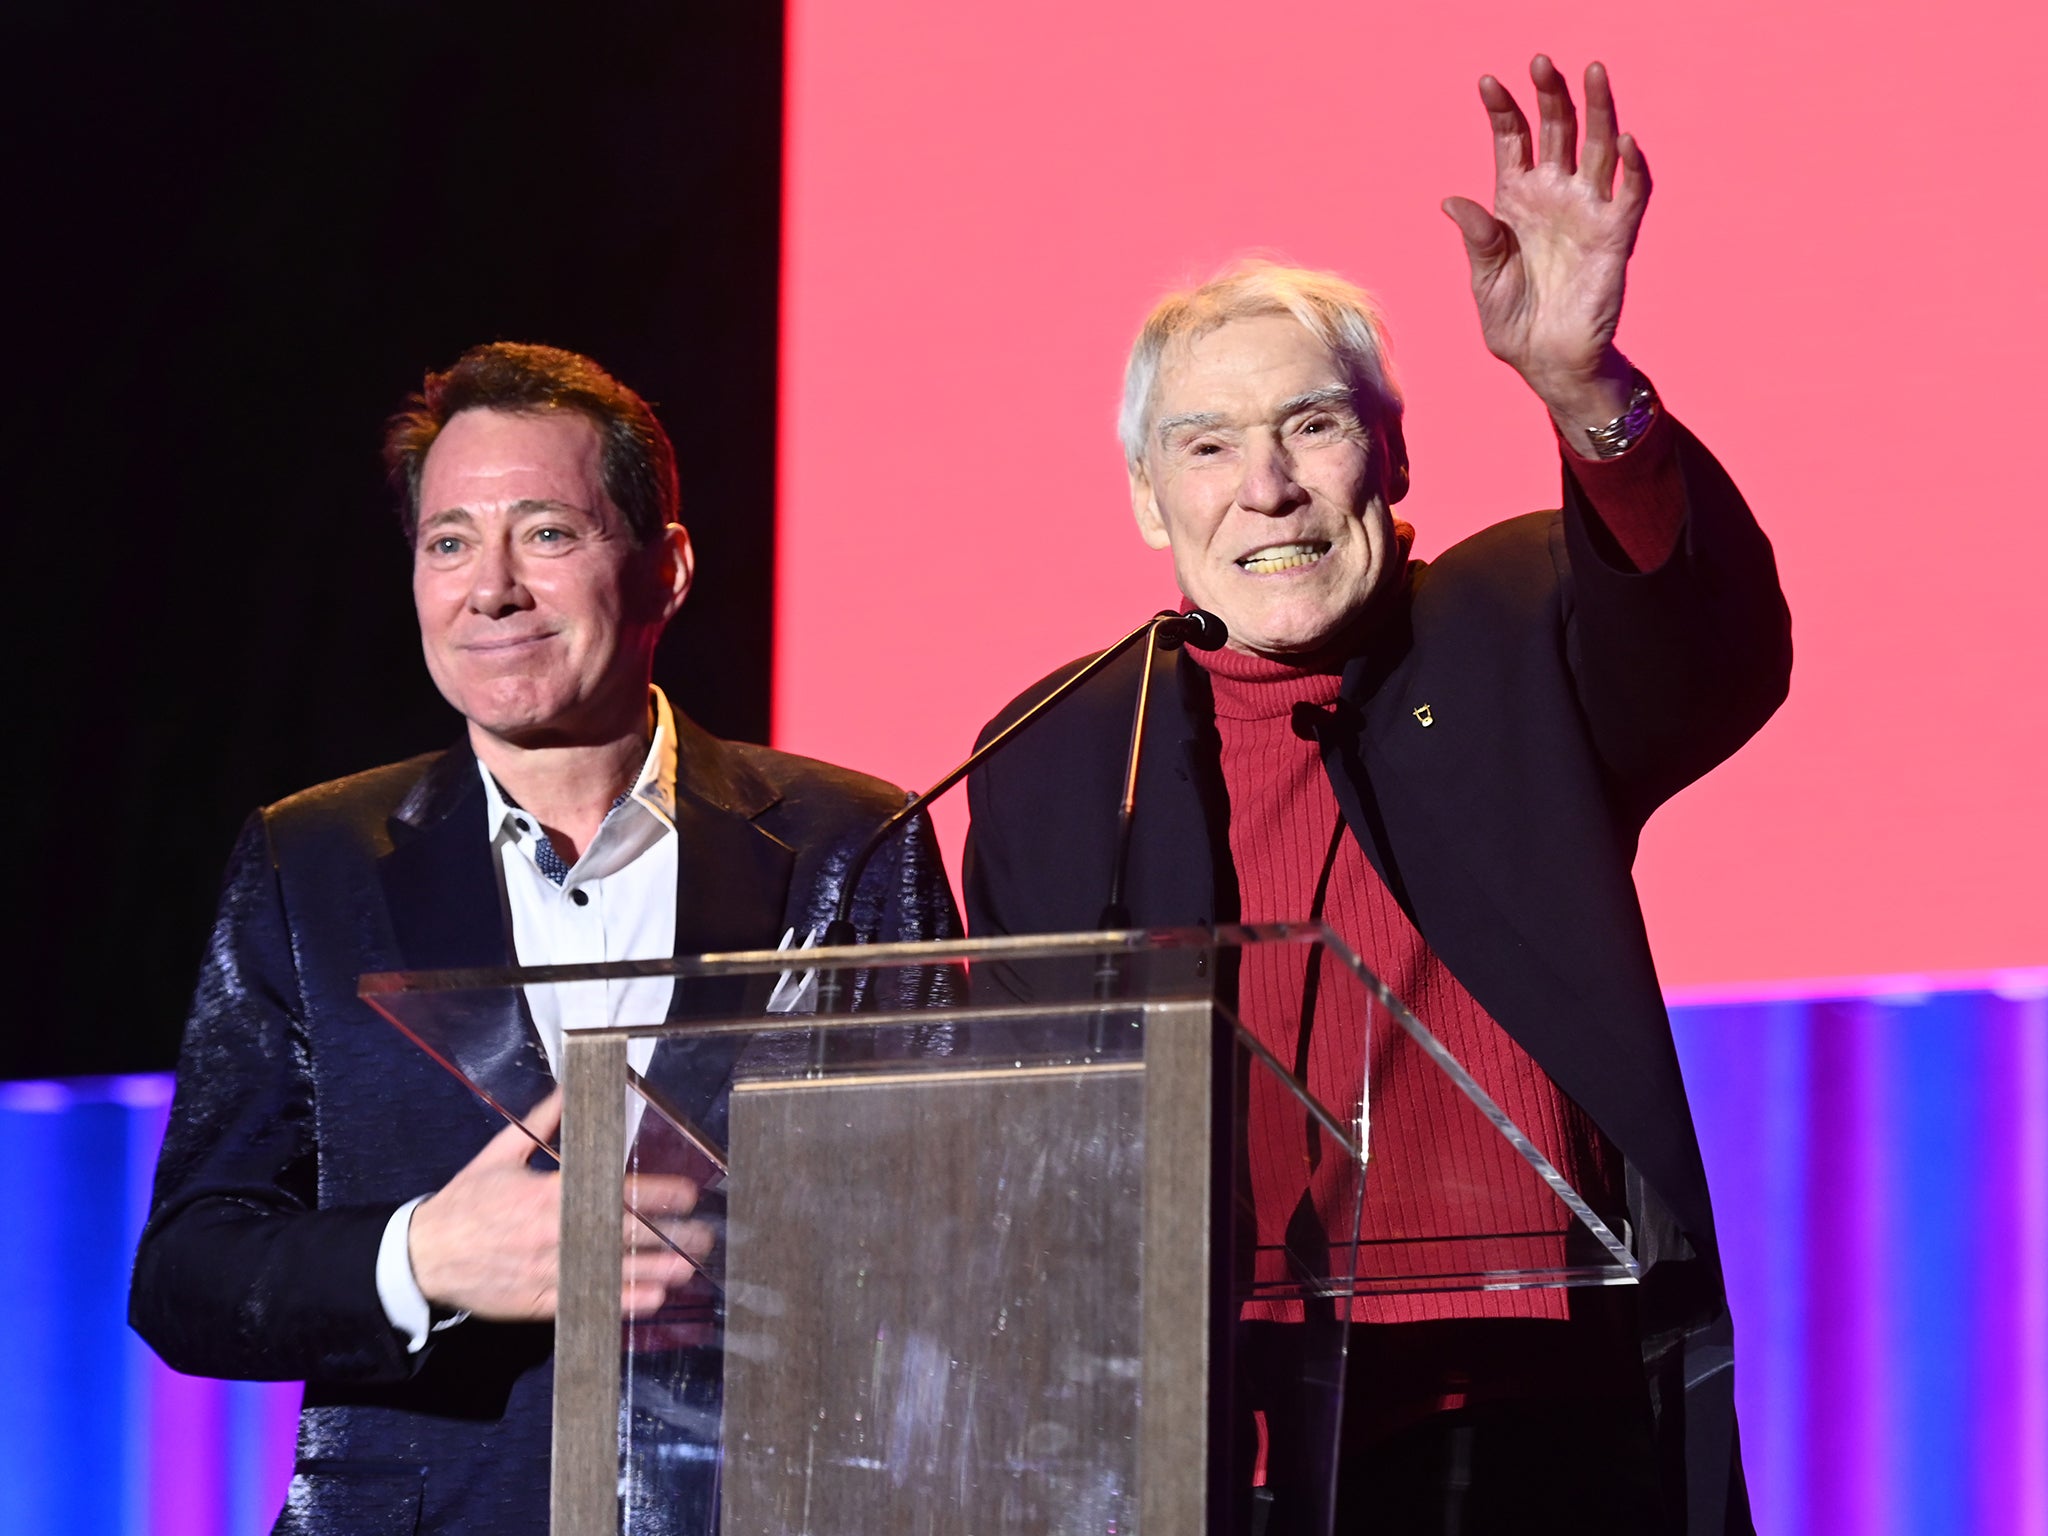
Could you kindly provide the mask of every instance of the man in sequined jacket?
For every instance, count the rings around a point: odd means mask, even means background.
[[[177,1092],[130,1296],[132,1323],[172,1367],[198,1375],[307,1382],[297,1466],[278,1531],[354,1536],[377,1532],[539,1533],[547,1528],[559,1176],[529,1167],[525,1137],[356,998],[357,978],[368,972],[632,959],[767,947],[825,926],[854,848],[903,798],[891,785],[829,765],[706,735],[650,685],[655,642],[693,579],[671,445],[646,404],[587,359],[547,348],[497,344],[469,352],[394,419],[386,442],[414,550],[414,594],[428,668],[468,728],[453,748],[309,789],[252,815],[234,850],[178,1065]],[[855,901],[863,930],[887,941],[950,937],[959,925],[928,828],[920,824],[865,872]],[[630,1314],[650,1312],[691,1275],[687,1261],[632,1226],[623,1297]],[[529,1123],[544,1134],[559,1025],[537,1014],[503,1020],[507,1056],[527,1059]],[[681,1178],[635,1191],[689,1251],[695,1187]]]

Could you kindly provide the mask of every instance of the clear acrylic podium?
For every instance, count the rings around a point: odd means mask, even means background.
[[[1416,1017],[1322,925],[1276,925],[708,955],[665,962],[364,977],[362,996],[508,1117],[523,1123],[558,1077],[564,1094],[562,1272],[555,1343],[554,1536],[1186,1535],[1250,1529],[1254,1480],[1280,1481],[1293,1501],[1287,1529],[1327,1532],[1345,1389],[1348,1329],[1413,1295],[1634,1284],[1641,1269],[1616,1231]],[[1260,1041],[1230,1003],[1252,975],[1313,997],[1317,1031],[1348,1030],[1351,1046],[1316,1056]],[[658,1242],[692,1258],[696,1277],[652,1316],[621,1317],[623,1253]],[[1442,1138],[1386,1167],[1373,1116],[1395,1091],[1423,1104]],[[553,1072],[535,1022],[560,1030]]]

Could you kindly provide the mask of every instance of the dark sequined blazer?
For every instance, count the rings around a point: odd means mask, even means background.
[[[1428,943],[1476,999],[1596,1122],[1627,1159],[1637,1254],[1651,1264],[1642,1290],[1643,1346],[1673,1520],[1699,1536],[1748,1533],[1751,1523],[1736,1445],[1731,1340],[1705,1175],[1631,873],[1639,833],[1654,808],[1738,749],[1786,697],[1791,659],[1790,624],[1770,546],[1727,474],[1698,440],[1673,423],[1686,508],[1677,549],[1654,573],[1633,572],[1566,473],[1561,510],[1512,518],[1406,570],[1344,675],[1338,708],[1318,728],[1325,768],[1348,827]],[[973,816],[963,882],[970,927],[976,935],[1092,928],[1106,891],[1140,652],[1134,649],[969,778]],[[1238,917],[1225,796],[1206,675],[1175,652],[1157,660],[1126,892],[1133,921],[1144,926],[1203,925]],[[1066,675],[1060,672],[1026,693],[988,727],[995,731]]]
[[[170,1365],[189,1374],[307,1382],[295,1479],[277,1530],[339,1536],[420,1531],[506,1535],[547,1529],[552,1327],[465,1321],[410,1355],[380,1308],[374,1266],[385,1223],[401,1202],[441,1187],[502,1124],[493,1111],[356,997],[357,977],[368,972],[513,963],[475,757],[465,745],[312,788],[254,814],[237,841],[182,1047],[173,1108],[133,1279],[130,1322]],[[774,946],[787,930],[824,927],[855,847],[904,797],[894,786],[823,763],[711,737],[679,715],[677,954]],[[882,941],[954,937],[959,921],[928,825],[884,848],[862,878],[854,915],[863,934]]]

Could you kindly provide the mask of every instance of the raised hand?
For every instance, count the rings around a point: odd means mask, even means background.
[[[498,1321],[545,1321],[556,1316],[561,1176],[529,1167],[534,1138],[551,1139],[561,1122],[561,1096],[558,1090],[528,1115],[525,1126],[507,1125],[439,1191],[415,1208],[408,1235],[408,1253],[420,1291],[436,1306]],[[698,1186],[685,1177],[638,1175],[630,1183],[630,1209],[624,1218],[622,1303],[628,1316],[658,1311],[669,1289],[687,1283],[713,1239],[707,1224],[686,1220],[698,1197]]]
[[[1647,165],[1632,136],[1617,133],[1614,101],[1603,64],[1586,68],[1586,138],[1580,147],[1577,116],[1566,81],[1546,56],[1537,55],[1530,68],[1539,106],[1539,128],[1533,152],[1529,124],[1509,91],[1489,74],[1478,87],[1493,133],[1496,173],[1493,212],[1466,198],[1452,196],[1442,206],[1463,234],[1484,340],[1492,353],[1517,370],[1549,407],[1555,420],[1575,449],[1588,450],[1582,429],[1611,420],[1626,408],[1631,368],[1613,344],[1622,306],[1626,269],[1652,188]]]

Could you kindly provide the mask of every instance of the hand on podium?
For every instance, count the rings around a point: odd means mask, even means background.
[[[416,1207],[409,1227],[408,1252],[415,1279],[431,1307],[498,1321],[548,1321],[557,1315],[560,1172],[529,1167],[534,1138],[551,1141],[560,1125],[563,1098],[557,1089],[520,1124],[507,1125],[439,1191]],[[700,1194],[698,1183],[682,1175],[631,1176],[623,1233],[622,1307],[629,1318],[658,1312],[672,1291],[688,1284],[715,1241],[711,1224],[690,1219]]]

